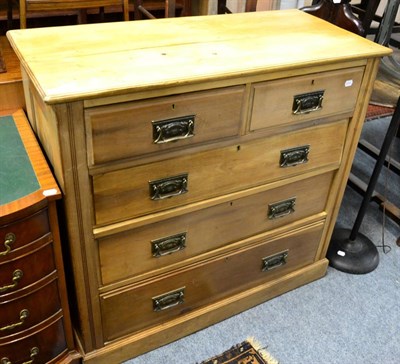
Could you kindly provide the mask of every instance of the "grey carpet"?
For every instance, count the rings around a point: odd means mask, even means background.
[[[172,363],[177,364],[196,363],[220,353],[252,336],[282,364],[396,364],[400,362],[400,248],[396,244],[396,240],[400,235],[400,227],[389,218],[384,218],[377,205],[371,202],[360,230],[376,244],[390,246],[391,250],[385,253],[379,247],[380,263],[376,270],[366,275],[351,275],[329,268],[326,277],[285,294],[203,330],[126,362],[126,364],[159,364]],[[361,196],[348,187],[341,207],[337,225],[351,228],[361,203]],[[384,189],[389,182],[395,198],[400,198],[400,177],[392,176],[379,180]],[[361,170],[368,182],[368,174],[364,170],[371,169],[373,162],[359,161],[365,157],[357,155],[353,168]],[[377,131],[364,130],[363,135],[376,135]],[[395,153],[400,150],[397,143]]]

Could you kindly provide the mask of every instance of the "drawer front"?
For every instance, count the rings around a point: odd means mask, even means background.
[[[97,164],[154,152],[158,152],[211,140],[238,135],[241,122],[241,114],[244,91],[244,86],[223,89],[189,94],[135,102],[120,105],[94,108],[86,111],[86,121],[89,132],[88,139],[88,154],[89,164]]]
[[[169,159],[149,164],[106,173],[93,177],[93,184],[96,224],[104,224],[163,210],[237,191],[296,175],[318,168],[330,165],[337,166],[340,162],[347,125],[347,120],[258,140],[242,144]]]
[[[39,239],[50,231],[47,210],[47,209],[40,211],[29,217],[8,225],[4,225],[0,227],[0,263],[7,261],[11,255],[17,255],[20,248],[27,244]]]
[[[259,83],[254,85],[254,94],[253,105],[250,129],[255,130],[299,122],[321,118],[336,114],[347,113],[351,116],[354,110],[362,79],[364,68],[360,67],[343,70],[328,72]]]
[[[0,301],[7,295],[15,292],[33,283],[55,271],[55,266],[52,246],[51,242],[44,242],[44,245],[40,246],[33,251],[18,258],[5,263],[0,263],[0,269],[1,273],[0,280]]]
[[[21,363],[29,363],[33,359],[32,363],[46,363],[56,357],[67,349],[62,318],[59,319],[37,332],[26,336],[20,340],[14,340],[10,342],[0,339],[0,363],[2,359],[6,363],[11,362],[12,364]]]
[[[232,253],[221,256],[213,260],[199,264],[173,274],[161,276],[153,282],[107,294],[101,297],[104,335],[106,341],[114,339],[126,334],[156,325],[222,299],[236,293],[277,278],[313,262],[321,235],[323,222],[312,226],[260,244],[252,247],[243,248]]]
[[[0,302],[0,337],[5,337],[10,335],[14,335],[20,332],[28,329],[40,323],[60,310],[60,303],[58,289],[56,280],[53,281],[41,288],[25,296],[16,299],[3,302]]]
[[[181,263],[198,255],[254,235],[324,211],[328,194],[334,172],[330,172],[271,190],[235,200],[205,209],[107,237],[98,239],[102,282],[106,284],[135,275],[169,266],[176,263]]]

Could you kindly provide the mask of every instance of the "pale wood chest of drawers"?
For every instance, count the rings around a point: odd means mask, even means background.
[[[107,363],[122,361],[216,322],[282,293],[323,276],[328,263],[325,256],[353,157],[380,57],[389,54],[389,50],[301,12],[284,11],[95,25],[9,32],[9,38],[21,60],[30,120],[43,144],[65,196],[65,207],[77,307],[76,330],[85,362]]]
[[[12,114],[0,118],[0,168],[0,288],[0,360],[1,364],[20,363],[63,363],[78,362],[80,355],[75,351],[66,288],[62,253],[55,201],[61,198],[60,191],[52,175],[23,111],[19,110]]]

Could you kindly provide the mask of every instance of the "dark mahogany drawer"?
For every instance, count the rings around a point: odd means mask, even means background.
[[[47,319],[60,310],[60,301],[56,277],[44,286],[32,291],[27,294],[17,298],[8,300],[4,302],[0,302],[0,337],[4,337],[17,334],[34,326]]]
[[[32,364],[43,364],[50,361],[66,350],[66,343],[64,331],[63,318],[59,315],[57,315],[47,322],[40,328],[36,331],[31,332],[27,335],[12,341],[7,341],[8,338],[0,339],[0,363],[9,363],[16,364],[29,363],[33,359]]]
[[[17,221],[8,225],[4,225],[0,227],[0,263],[1,263],[9,259],[11,253],[18,254],[18,252],[23,246],[32,242],[40,238],[49,232],[50,230],[48,218],[48,212],[46,208],[26,218]]]
[[[243,99],[245,86],[236,86],[221,89],[191,93],[128,103],[99,107],[86,110],[85,115],[88,133],[88,154],[89,164],[97,164],[167,150],[175,149],[183,146],[194,145],[202,142],[229,137],[237,136],[241,125]]]
[[[51,235],[49,234],[35,242],[32,246],[32,249],[12,260],[0,264],[0,269],[1,273],[0,280],[0,301],[4,299],[3,297],[9,294],[28,286],[55,271],[55,264],[54,260]]]
[[[211,260],[197,264],[157,278],[147,283],[140,283],[135,286],[127,287],[102,295],[101,301],[104,335],[106,341],[115,339],[129,333],[153,326],[178,317],[194,310],[216,302],[231,295],[277,278],[314,262],[317,249],[321,237],[323,221],[313,225],[292,231],[283,235],[265,240],[261,237],[257,244],[245,247]]]
[[[173,218],[98,239],[102,280],[104,285],[136,275],[152,271],[152,275],[158,274],[159,269],[168,268],[177,264],[181,265],[189,259],[259,233],[270,230],[319,213],[324,211],[334,172],[324,174],[238,199],[233,199],[228,202]]]

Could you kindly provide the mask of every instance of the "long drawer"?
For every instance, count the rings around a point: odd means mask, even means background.
[[[254,96],[250,129],[255,130],[273,127],[284,124],[292,124],[329,116],[347,113],[350,117],[353,112],[359,91],[364,70],[363,66],[343,70],[333,71],[258,83],[253,85]]]
[[[337,122],[270,137],[223,148],[209,150],[192,155],[186,155],[157,162],[109,172],[93,176],[93,187],[96,224],[105,224],[175,207],[260,185],[276,180],[300,174],[326,166],[338,166],[340,162],[347,128],[347,119]]]
[[[101,304],[104,334],[105,341],[112,340],[132,332],[153,326],[180,316],[186,313],[217,301],[235,293],[279,277],[313,262],[321,236],[323,225],[323,221],[313,225],[267,241],[260,241],[257,245],[244,247],[238,250],[208,261],[200,263],[172,273],[158,277],[152,281],[105,294],[101,296]]]
[[[238,135],[242,117],[242,109],[245,86],[232,87],[147,100],[90,109],[85,112],[86,125],[88,132],[88,155],[89,165],[102,163],[154,152],[160,152],[171,149]]]
[[[324,211],[334,172],[330,172],[246,197],[234,200],[215,206],[120,233],[98,239],[102,283],[105,285],[138,274],[167,267],[177,263],[181,264],[190,258],[264,231],[273,229],[303,218],[317,214]]]

